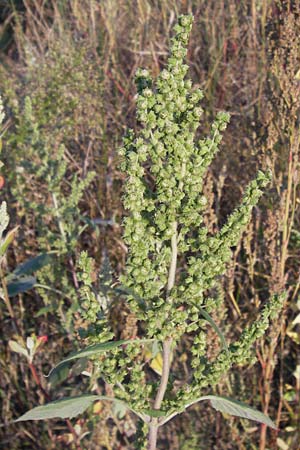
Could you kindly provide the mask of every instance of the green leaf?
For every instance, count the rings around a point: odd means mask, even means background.
[[[203,316],[209,323],[218,335],[221,341],[224,350],[225,349],[227,352],[228,348],[228,347],[224,336],[222,332],[211,316],[202,308],[198,308],[200,312]]]
[[[30,420],[39,420],[56,418],[60,418],[64,419],[69,418],[73,418],[82,413],[94,402],[98,400],[104,400],[116,403],[123,407],[125,407],[133,412],[143,420],[147,418],[141,413],[137,412],[124,402],[116,398],[96,395],[84,395],[70,398],[65,398],[51,402],[45,405],[34,408],[30,410],[16,420],[15,422]]]
[[[99,399],[99,396],[95,395],[85,395],[71,398],[58,400],[39,407],[34,408],[18,418],[15,422],[30,420],[38,420],[54,418],[61,418],[63,419],[76,417],[77,415],[82,413],[95,401]]]
[[[24,275],[29,275],[39,270],[45,266],[51,263],[52,259],[52,254],[50,253],[45,253],[37,256],[28,260],[21,264],[14,270],[13,275],[17,276]]]
[[[19,226],[17,226],[7,234],[1,243],[0,248],[0,257],[4,255],[7,249],[14,239]]]
[[[10,349],[15,352],[23,355],[27,358],[29,358],[29,354],[26,348],[22,347],[19,343],[13,340],[9,340],[8,344],[9,344]]]
[[[18,279],[14,279],[14,280],[7,283],[7,288],[9,297],[12,297],[18,294],[26,291],[30,289],[32,289],[36,282],[36,278],[31,276],[27,276],[29,277],[22,277]]]
[[[199,398],[185,406],[185,409],[194,404],[200,401],[206,400],[210,400],[212,407],[218,411],[239,417],[244,418],[265,424],[274,429],[278,429],[274,423],[268,416],[244,403],[225,397],[212,395],[208,395]]]
[[[268,416],[244,403],[235,400],[217,396],[210,396],[211,406],[218,411],[232,415],[240,417],[259,422],[265,424],[274,429],[278,429],[274,423]]]
[[[165,417],[167,413],[166,412],[161,410],[147,409],[148,410],[144,410],[143,412],[151,417]]]
[[[65,364],[61,364],[57,367],[51,370],[50,374],[48,376],[48,381],[50,384],[52,389],[56,387],[67,379],[69,375],[69,363],[63,363]]]
[[[93,345],[86,347],[87,348],[72,353],[52,369],[48,375],[51,376],[52,372],[56,369],[61,365],[73,360],[81,358],[88,358],[94,355],[103,353],[110,350],[114,349],[123,345],[136,343],[140,344],[153,341],[152,339],[136,339],[134,340],[128,340],[112,341]]]

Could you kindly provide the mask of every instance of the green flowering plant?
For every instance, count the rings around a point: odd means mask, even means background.
[[[69,333],[73,332],[74,324],[74,313],[78,308],[77,281],[74,267],[79,237],[86,227],[81,217],[79,205],[86,189],[90,184],[95,176],[94,172],[90,171],[85,178],[80,179],[77,174],[69,175],[68,170],[67,150],[63,142],[58,145],[59,139],[51,133],[47,135],[42,125],[38,120],[38,109],[30,97],[26,95],[23,109],[16,118],[17,122],[15,133],[10,134],[8,142],[11,152],[17,159],[17,166],[14,178],[11,182],[12,193],[17,202],[21,217],[24,216],[29,223],[33,218],[37,237],[37,242],[39,250],[48,255],[48,260],[52,259],[55,263],[39,267],[36,283],[36,288],[44,303],[38,314],[57,313],[64,329]],[[34,179],[35,189],[28,183],[28,179]],[[16,162],[11,160],[10,164],[15,166]]]
[[[171,54],[166,67],[154,83],[147,70],[139,69],[136,75],[137,95],[137,117],[143,126],[139,132],[129,130],[119,153],[122,159],[121,167],[127,174],[124,199],[124,204],[129,213],[124,222],[124,240],[129,249],[126,266],[117,286],[102,278],[98,289],[93,288],[92,263],[85,252],[81,256],[81,312],[86,325],[83,336],[90,345],[64,359],[54,370],[77,359],[93,358],[99,376],[112,386],[115,397],[91,395],[59,400],[29,411],[17,420],[33,420],[54,417],[73,417],[84,410],[93,402],[100,399],[116,402],[134,412],[143,421],[136,442],[137,448],[156,449],[158,428],[196,402],[208,400],[216,410],[257,421],[276,428],[273,422],[265,415],[241,402],[203,392],[217,384],[233,365],[245,363],[252,357],[251,349],[255,341],[261,337],[281,309],[285,296],[281,293],[271,298],[255,321],[244,330],[238,341],[229,344],[210,314],[221,306],[214,293],[217,289],[219,277],[224,274],[231,257],[231,247],[236,246],[256,204],[270,179],[270,173],[258,172],[256,179],[249,184],[240,204],[232,213],[219,231],[211,236],[203,222],[207,200],[203,192],[204,176],[216,153],[229,120],[229,114],[222,112],[217,114],[208,137],[199,140],[195,138],[202,110],[198,105],[203,95],[200,89],[193,89],[191,81],[185,78],[188,68],[184,63],[189,35],[193,20],[191,15],[180,17],[172,39]],[[172,357],[182,339],[189,334],[193,335],[193,342],[190,351],[192,356],[190,381],[176,389],[171,374]],[[125,297],[128,308],[135,318],[135,331],[129,339],[113,340],[117,336],[110,322],[110,307],[117,295]],[[148,375],[140,346],[152,348],[152,357],[161,355],[162,367],[158,380]],[[209,344],[206,330],[208,325],[212,326],[220,339],[221,349],[215,359],[208,357]]]
[[[32,274],[46,265],[49,264],[49,255],[45,254],[41,254],[25,261],[19,265],[11,272],[7,274],[7,266],[6,261],[7,251],[16,237],[18,226],[7,232],[7,228],[10,222],[10,218],[7,209],[7,205],[5,201],[2,201],[0,205],[0,297],[4,302],[11,318],[15,320],[15,315],[10,301],[10,297],[13,297],[28,290],[32,289],[36,282],[36,278]],[[2,125],[5,116],[1,96],[0,97],[0,125]],[[0,154],[2,149],[1,133],[0,135]],[[3,166],[2,160],[0,161],[0,170]]]

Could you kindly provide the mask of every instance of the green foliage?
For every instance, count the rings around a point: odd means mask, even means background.
[[[201,401],[210,400],[211,406],[217,411],[239,417],[244,418],[258,422],[263,423],[276,430],[276,426],[274,423],[269,417],[262,413],[256,410],[241,402],[232,399],[219,396],[212,395],[202,396],[203,397],[198,398],[184,407],[185,409],[193,404]],[[174,416],[171,415],[162,420],[162,424],[164,424],[170,420]]]
[[[107,275],[108,279],[101,280],[103,277],[100,272],[99,281],[102,281],[102,290],[99,286],[96,290],[93,287],[92,277],[91,279],[94,266],[94,261],[90,258],[88,256],[86,252],[82,252],[78,261],[78,265],[81,272],[79,278],[82,282],[80,289],[81,303],[80,301],[81,311],[81,316],[84,321],[85,328],[80,329],[80,336],[83,338],[87,338],[90,344],[108,341],[114,337],[108,318],[108,313],[110,304],[110,300],[105,288],[106,284],[110,285],[111,281],[111,276],[110,271]]]
[[[49,311],[59,312],[63,327],[70,331],[72,327],[72,313],[78,309],[77,282],[75,272],[75,262],[79,237],[86,227],[83,223],[79,206],[85,191],[95,177],[94,171],[82,175],[78,173],[78,168],[74,171],[74,162],[70,158],[68,149],[81,142],[82,127],[85,127],[85,133],[94,132],[91,141],[100,135],[101,123],[95,124],[98,115],[89,118],[85,113],[85,102],[89,102],[92,109],[101,85],[96,84],[101,80],[94,77],[93,82],[86,86],[82,71],[91,72],[88,50],[82,50],[68,55],[64,63],[57,49],[52,44],[46,59],[37,67],[32,60],[29,65],[27,84],[22,86],[27,94],[23,107],[17,99],[12,107],[14,115],[15,127],[12,132],[7,132],[7,167],[13,166],[15,175],[10,181],[11,189],[18,206],[18,215],[29,226],[33,226],[36,231],[36,243],[41,252],[55,252],[55,263],[38,273],[39,291]],[[7,87],[6,92],[12,97],[11,91]],[[59,286],[60,296],[56,295]],[[74,127],[77,131],[74,137]]]
[[[12,351],[22,355],[25,356],[29,364],[32,364],[35,355],[42,345],[47,342],[48,338],[47,336],[42,336],[38,337],[34,334],[30,335],[32,336],[27,337],[25,345],[24,340],[21,344],[17,341],[13,340],[9,340],[9,346]],[[21,337],[18,337],[19,341],[23,341]]]
[[[40,315],[49,312],[58,314],[64,331],[71,332],[74,325],[73,314],[78,308],[78,284],[75,271],[77,254],[80,247],[79,238],[87,226],[83,221],[81,204],[85,192],[95,178],[95,173],[89,165],[93,151],[98,151],[103,139],[103,72],[97,56],[89,44],[82,40],[77,40],[66,30],[62,40],[51,34],[47,43],[47,53],[36,55],[36,48],[25,39],[21,45],[26,61],[26,76],[8,76],[3,66],[0,71],[3,94],[9,108],[11,125],[5,134],[5,162],[7,169],[7,181],[16,206],[16,219],[23,222],[25,233],[28,229],[35,230],[27,246],[31,253],[54,253],[53,259],[54,263],[46,268],[42,268],[37,275],[39,287],[38,291],[44,302],[45,307],[40,309]],[[22,18],[16,15],[16,20],[22,22]]]
[[[0,290],[0,297],[3,299],[7,306],[10,314],[13,318],[13,311],[10,303],[9,298],[33,288],[36,283],[36,278],[32,276],[28,276],[40,269],[49,263],[49,255],[43,254],[29,260],[18,266],[9,274],[5,275],[1,267],[8,248],[15,238],[18,227],[16,227],[7,233],[5,237],[3,237],[3,233],[8,226],[10,218],[7,212],[7,206],[6,202],[2,202],[0,206],[0,276],[2,287]],[[0,96],[0,126],[2,123],[4,118],[4,114],[2,102],[2,98]],[[1,150],[1,135],[0,137],[0,152]],[[3,164],[0,160],[0,168]]]
[[[130,344],[142,344],[150,341],[146,339],[138,339],[134,341],[132,340],[128,340],[114,341],[108,342],[92,345],[71,354],[67,357],[62,360],[54,369],[58,368],[61,365],[73,360],[84,358],[91,358],[91,356],[100,355],[98,354],[104,353],[113,349]],[[49,375],[51,375],[51,371]]]
[[[104,400],[114,402],[127,407],[124,403],[116,399],[105,396],[93,395],[85,395],[66,399],[62,399],[33,409],[16,420],[16,422],[27,420],[38,420],[52,418],[71,418],[75,417],[79,414],[83,413],[92,403],[98,400]]]
[[[219,304],[213,293],[231,258],[231,248],[237,245],[251,217],[252,208],[256,205],[270,179],[270,173],[258,172],[256,179],[249,184],[240,204],[232,213],[219,231],[211,236],[205,224],[204,218],[207,199],[203,192],[204,176],[216,153],[229,120],[228,113],[219,112],[211,127],[210,135],[199,140],[195,138],[202,110],[198,105],[203,95],[200,89],[193,89],[191,81],[185,78],[188,68],[184,61],[193,16],[180,16],[171,45],[171,53],[166,67],[154,82],[146,70],[138,70],[136,76],[137,91],[137,116],[142,125],[141,131],[129,130],[119,153],[122,158],[121,166],[127,176],[124,199],[124,204],[129,213],[124,222],[124,239],[129,251],[124,273],[120,278],[120,286],[114,290],[126,298],[128,307],[138,321],[140,333],[144,338],[157,340],[162,345],[163,367],[159,383],[148,374],[142,355],[134,342],[108,350],[95,362],[99,375],[114,388],[115,396],[141,415],[150,428],[149,443],[153,438],[153,431],[196,401],[210,399],[213,407],[218,410],[274,426],[266,416],[236,401],[211,395],[199,397],[200,392],[217,384],[234,364],[246,363],[251,355],[251,348],[255,341],[263,335],[272,319],[279,314],[285,295],[275,295],[265,306],[252,325],[248,326],[237,341],[228,345],[220,329],[216,327],[210,313],[217,310]],[[91,273],[93,269],[93,263],[84,252],[79,263],[82,271],[81,314],[87,324],[85,336],[89,344],[102,344],[111,339],[110,305],[115,294],[111,281],[102,297],[93,289]],[[193,337],[190,381],[178,389],[169,376],[171,353],[176,351],[179,341],[189,333]],[[223,348],[214,359],[208,358],[209,343],[206,330],[208,324],[212,325],[222,341]],[[152,440],[149,448],[155,448]]]

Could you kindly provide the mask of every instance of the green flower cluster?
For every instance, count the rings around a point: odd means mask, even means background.
[[[109,298],[107,294],[106,288],[110,283],[110,272],[105,280],[102,272],[99,277],[105,290],[104,296],[99,288],[98,293],[93,287],[92,273],[94,272],[94,260],[88,257],[87,252],[81,252],[78,264],[80,270],[79,275],[79,279],[82,283],[80,290],[80,295],[81,299],[80,304],[80,313],[86,327],[79,330],[81,338],[87,338],[89,344],[104,342],[113,339],[114,335],[109,326],[108,313],[108,308]]]
[[[126,295],[129,307],[136,317],[145,336],[164,344],[171,340],[174,347],[183,334],[197,331],[191,350],[192,357],[193,381],[175,394],[170,386],[165,385],[167,399],[163,400],[161,408],[166,411],[177,411],[198,395],[201,390],[218,382],[223,374],[233,365],[245,362],[251,353],[251,345],[265,332],[270,320],[282,307],[282,297],[272,299],[255,322],[245,330],[239,341],[223,348],[213,362],[206,357],[208,345],[206,330],[207,323],[213,321],[208,313],[219,308],[218,289],[218,278],[225,273],[226,265],[231,257],[231,247],[236,246],[251,217],[252,208],[257,204],[263,189],[270,180],[270,174],[260,172],[247,188],[240,205],[234,210],[220,230],[212,236],[203,222],[207,200],[203,192],[203,184],[207,169],[217,152],[229,119],[229,113],[219,112],[213,123],[208,137],[198,140],[195,137],[202,111],[199,102],[203,96],[201,90],[192,88],[192,82],[185,78],[189,66],[183,64],[192,23],[192,16],[181,16],[175,30],[167,66],[154,83],[147,70],[139,69],[136,74],[137,96],[137,117],[142,126],[139,132],[129,130],[119,151],[121,158],[121,167],[127,174],[124,199],[124,204],[129,213],[124,222],[124,240],[128,247],[128,256],[124,273],[120,278],[119,291]],[[129,402],[137,411],[144,411],[158,385],[152,382],[148,383],[143,361],[139,355],[138,344],[113,350],[98,367],[105,379],[116,386],[116,395]],[[85,318],[95,326],[94,339],[99,329],[96,325],[102,323],[100,302],[91,290],[91,281],[87,274],[92,270],[84,253],[81,260],[81,267],[84,272],[82,293]],[[102,330],[97,342],[106,336]]]
[[[171,53],[166,67],[154,83],[147,70],[139,69],[136,74],[137,96],[137,117],[142,125],[140,131],[129,130],[120,149],[121,167],[127,173],[124,201],[128,214],[124,221],[124,240],[128,247],[128,255],[124,273],[117,284],[113,285],[109,265],[105,264],[95,289],[93,261],[83,251],[79,261],[81,287],[80,313],[84,323],[81,335],[90,344],[102,344],[119,337],[120,327],[114,327],[112,302],[120,295],[127,297],[130,315],[134,317],[135,336],[137,331],[144,339],[121,340],[90,348],[93,355],[97,376],[101,376],[112,388],[117,398],[123,400],[146,423],[139,430],[137,445],[145,449],[145,434],[148,433],[148,449],[156,449],[157,429],[170,419],[198,400],[203,390],[216,384],[234,364],[243,364],[250,359],[252,344],[264,334],[272,319],[277,316],[284,302],[285,294],[274,296],[266,305],[253,324],[247,327],[237,341],[228,345],[211,312],[217,314],[223,299],[219,281],[231,256],[231,248],[237,245],[243,231],[251,218],[252,209],[257,203],[271,175],[260,172],[247,188],[241,202],[217,233],[211,235],[205,225],[205,210],[207,203],[203,188],[206,171],[217,152],[230,115],[219,111],[207,137],[197,140],[196,133],[202,112],[199,102],[203,95],[200,89],[193,89],[191,81],[186,79],[188,66],[183,63],[193,18],[189,15],[179,17],[172,40]],[[170,376],[172,353],[182,336],[193,331],[193,342],[190,349],[192,376],[187,384],[176,390]],[[222,348],[216,356],[211,356],[206,328],[209,323],[220,339]],[[150,365],[160,376],[158,383],[148,376],[147,365],[152,360]],[[82,191],[75,182],[73,188],[75,209]],[[58,180],[65,171],[63,163],[57,170]],[[57,221],[62,225],[62,210],[57,208]],[[260,414],[258,421],[270,424],[270,419]],[[38,140],[38,130],[33,128],[33,141]],[[242,418],[248,415],[238,413]]]
[[[271,321],[277,317],[286,299],[286,292],[272,297],[270,301],[266,304],[262,312],[254,322],[245,328],[238,341],[231,344],[228,349],[223,349],[214,361],[210,362],[205,358],[206,342],[206,338],[205,333],[201,332],[199,336],[195,338],[193,345],[192,352],[194,358],[192,366],[194,367],[193,380],[191,384],[185,386],[177,392],[176,399],[165,405],[165,408],[170,408],[170,412],[176,411],[203,394],[203,390],[207,387],[216,385],[234,364],[245,364],[249,359],[253,361],[252,348],[253,344],[264,335],[269,326]]]
[[[167,65],[154,84],[147,70],[139,69],[136,76],[138,94],[137,101],[137,117],[144,127],[136,134],[130,129],[119,152],[122,157],[121,166],[128,176],[125,189],[124,204],[130,214],[125,220],[124,238],[129,250],[125,273],[121,278],[122,284],[144,299],[143,307],[134,295],[129,300],[139,319],[147,322],[148,337],[156,337],[161,340],[170,335],[177,339],[185,332],[198,328],[191,305],[197,300],[198,305],[205,304],[204,293],[216,284],[217,278],[225,272],[227,263],[231,257],[231,247],[237,244],[245,227],[250,219],[252,209],[269,180],[270,175],[259,172],[257,177],[248,187],[241,204],[232,214],[221,230],[215,236],[208,236],[203,217],[207,201],[203,193],[203,181],[207,169],[218,150],[225,129],[229,120],[229,113],[219,112],[211,127],[209,136],[195,143],[195,135],[202,112],[199,102],[203,96],[201,90],[192,88],[191,81],[185,79],[188,66],[183,63],[193,16],[181,16],[175,28],[176,33],[172,40],[171,54]],[[172,255],[172,237],[176,250],[176,260],[186,261],[187,268],[170,292],[167,287]]]
[[[114,338],[114,334],[111,328],[110,308],[113,296],[111,269],[108,260],[105,260],[99,275],[99,284],[95,287],[95,282],[92,276],[94,272],[94,260],[88,257],[87,252],[81,252],[78,264],[79,268],[79,281],[81,281],[80,294],[80,314],[83,321],[83,325],[79,332],[80,337],[86,340],[88,344],[97,344],[109,341]],[[143,365],[140,360],[140,348],[133,343],[103,353],[102,357],[96,356],[93,358],[97,376],[101,376],[107,383],[115,387],[115,393],[118,398],[126,401],[138,409],[143,409],[145,402],[150,399],[152,387],[151,385],[146,386],[146,380]],[[131,381],[126,383],[127,390],[122,385],[125,378]]]

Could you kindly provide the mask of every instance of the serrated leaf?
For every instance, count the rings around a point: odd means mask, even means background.
[[[32,289],[36,282],[36,278],[31,276],[27,276],[29,277],[23,277],[7,282],[7,289],[9,297],[12,297],[18,294],[26,291]]]
[[[236,400],[230,399],[224,397],[214,396],[210,396],[213,398],[210,398],[211,404],[216,410],[235,416],[251,420],[265,424],[274,429],[278,429],[274,423],[268,416],[257,410],[243,403]]]
[[[15,422],[30,420],[40,420],[58,418],[64,419],[73,418],[82,413],[94,402],[98,400],[104,400],[117,403],[121,406],[125,407],[133,412],[143,420],[145,420],[145,416],[141,413],[137,412],[124,402],[116,398],[96,395],[84,395],[70,398],[65,398],[51,402],[45,405],[34,408],[30,410],[16,420]]]
[[[123,345],[136,343],[141,344],[145,342],[149,342],[153,340],[150,339],[137,339],[133,340],[128,340],[112,341],[93,345],[86,347],[87,348],[72,353],[53,368],[47,376],[51,376],[51,373],[61,365],[73,360],[81,358],[88,358],[97,354],[100,354],[110,350],[114,349]]]
[[[265,424],[274,429],[278,429],[274,423],[268,416],[244,403],[228,398],[220,396],[210,395],[206,395],[198,398],[186,404],[182,410],[173,412],[164,419],[160,420],[160,426],[166,423],[174,417],[182,412],[189,407],[201,401],[210,400],[212,407],[218,411],[235,416],[243,418]]]
[[[207,395],[209,396],[204,396],[188,404],[186,408],[197,402],[205,400],[210,400],[212,407],[218,411],[239,417],[244,418],[265,424],[274,429],[278,429],[274,423],[268,416],[244,403],[226,397],[211,395]]]
[[[51,263],[52,259],[52,254],[48,253],[43,253],[22,263],[14,270],[13,274],[18,277],[18,276],[23,275],[30,275],[35,272],[39,270],[45,266]]]
[[[29,354],[26,348],[22,347],[19,343],[13,340],[9,340],[8,344],[9,344],[10,349],[15,352],[23,355],[28,358],[29,356]]]

